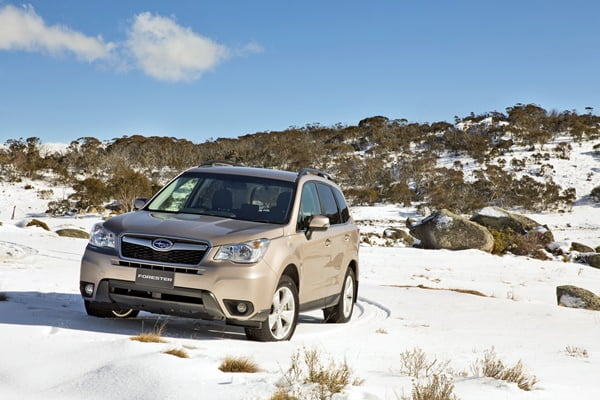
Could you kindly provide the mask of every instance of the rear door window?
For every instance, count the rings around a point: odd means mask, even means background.
[[[319,196],[321,202],[322,214],[328,217],[331,225],[340,224],[341,220],[337,204],[331,187],[328,185],[321,183],[317,183],[317,188]]]

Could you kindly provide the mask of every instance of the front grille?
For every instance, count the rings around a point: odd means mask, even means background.
[[[169,271],[179,273],[189,274],[194,275],[202,275],[203,273],[200,269],[196,268],[177,267],[173,266],[155,265],[150,264],[133,262],[120,260],[114,262],[115,265],[134,268],[146,269],[150,270]]]
[[[130,236],[126,236],[121,239],[121,253],[124,258],[154,262],[169,264],[188,265],[199,265],[206,252],[208,247],[204,244],[193,243],[188,241],[183,241],[171,240],[173,243],[173,249],[166,251],[159,251],[152,248],[151,244],[154,238]],[[196,247],[199,249],[177,249],[178,245],[180,247]]]

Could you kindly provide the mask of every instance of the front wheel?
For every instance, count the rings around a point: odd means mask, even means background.
[[[103,318],[134,318],[138,315],[139,311],[131,309],[123,309],[112,303],[103,303],[84,300],[84,303],[87,314],[91,316]]]
[[[260,328],[251,328],[249,327],[245,329],[246,337],[251,340],[262,341],[280,341],[289,340],[292,336],[296,327],[298,316],[298,290],[296,285],[290,277],[283,275],[274,294],[269,316],[265,321],[263,321]]]
[[[354,309],[356,289],[356,283],[354,271],[350,268],[347,269],[338,304],[334,306],[323,309],[324,318],[326,323],[345,323],[350,320]]]

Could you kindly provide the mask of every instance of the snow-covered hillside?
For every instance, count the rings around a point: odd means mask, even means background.
[[[557,307],[555,290],[558,285],[575,285],[600,294],[600,270],[582,264],[536,260],[508,255],[501,257],[473,250],[450,252],[401,247],[362,246],[359,299],[352,322],[342,325],[322,324],[320,312],[302,314],[296,333],[289,343],[260,343],[245,341],[242,329],[218,323],[140,313],[134,320],[103,320],[86,316],[78,290],[79,263],[87,241],[60,237],[51,231],[69,226],[87,230],[103,216],[44,217],[48,198],[40,198],[38,191],[53,189],[53,198],[64,198],[71,190],[34,181],[0,185],[0,293],[8,298],[0,303],[0,399],[169,399],[192,398],[221,399],[269,399],[276,391],[293,353],[304,348],[320,350],[325,360],[347,361],[363,384],[348,387],[333,399],[397,400],[410,397],[413,381],[402,369],[401,354],[420,347],[431,360],[448,361],[458,399],[599,399],[600,387],[597,382],[600,366],[600,312]],[[527,214],[531,218],[550,227],[557,241],[578,241],[594,247],[600,245],[600,208],[582,197],[589,192],[588,171],[597,172],[600,165],[581,148],[575,161],[556,166],[556,178],[577,187],[578,198],[572,212],[551,214]],[[491,348],[508,367],[521,360],[527,372],[538,379],[531,392],[522,390],[514,383],[476,376],[470,367]],[[355,207],[352,212],[365,233],[403,225],[406,218],[419,217],[414,208],[385,205],[370,207]],[[258,373],[223,373],[217,368],[226,356],[249,357],[261,368]],[[164,326],[164,343],[143,343],[131,341],[129,337]],[[34,216],[49,224],[50,232],[38,227],[25,227],[24,221]],[[190,357],[185,359],[162,353],[173,348],[184,349]],[[10,219],[15,206],[15,220]]]

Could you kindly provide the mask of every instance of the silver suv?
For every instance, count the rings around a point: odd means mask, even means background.
[[[99,317],[135,317],[140,310],[161,314],[225,321],[245,328],[247,338],[262,341],[290,340],[294,332],[299,312],[322,308],[325,322],[344,323],[351,318],[357,295],[359,266],[358,262],[359,232],[352,219],[341,191],[328,174],[314,169],[302,169],[299,173],[228,165],[223,162],[209,162],[184,172],[171,181],[152,198],[136,200],[136,211],[120,215],[95,225],[81,263],[80,288],[88,315]]]

